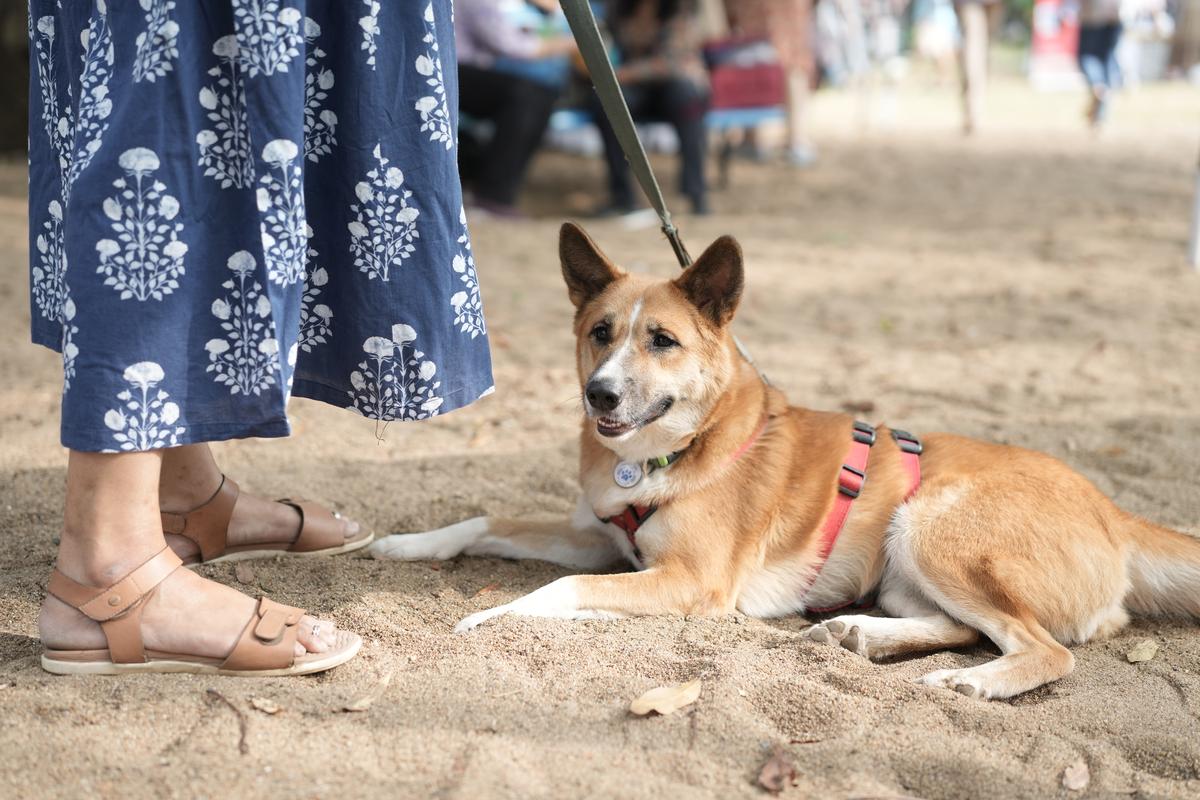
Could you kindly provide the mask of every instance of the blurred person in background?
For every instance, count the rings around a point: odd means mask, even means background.
[[[681,162],[680,187],[695,213],[704,214],[708,209],[705,161],[707,148],[705,120],[709,97],[708,77],[702,54],[704,30],[694,4],[688,0],[611,0],[605,12],[615,51],[616,73],[634,120],[664,121],[671,125],[678,136]],[[636,209],[628,165],[619,143],[597,100],[593,104],[593,112],[603,139],[609,181],[610,203],[597,213],[601,216],[633,213]]]
[[[959,46],[959,29],[952,2],[948,0],[915,0],[913,12],[913,29],[914,49],[917,55],[933,64],[937,84],[949,83],[956,69],[955,54]]]
[[[461,162],[463,180],[473,188],[473,206],[498,216],[518,218],[517,199],[525,175],[548,124],[552,110],[569,76],[569,56],[576,50],[557,0],[457,0],[455,17],[461,112],[477,121],[489,121],[495,128],[485,142],[463,133]]]
[[[1004,7],[998,0],[956,0],[955,9],[961,33],[961,42],[959,53],[963,106],[963,132],[969,136],[977,129],[984,101],[989,69],[990,32],[988,28],[997,26]]]
[[[1122,33],[1121,12],[1122,0],[1082,0],[1080,6],[1080,26],[1077,52],[1079,65],[1087,83],[1090,99],[1087,114],[1088,121],[1093,128],[1099,128],[1106,118],[1110,93],[1118,87],[1120,82],[1120,71],[1116,57],[1116,50]]]
[[[786,77],[787,159],[795,166],[809,166],[816,161],[816,150],[808,134],[808,120],[812,87],[816,84],[817,70],[814,42],[813,0],[725,0],[732,26],[739,36],[767,39],[771,42]]]

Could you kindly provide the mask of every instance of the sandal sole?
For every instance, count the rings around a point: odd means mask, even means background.
[[[229,553],[207,561],[196,561],[183,564],[188,568],[194,568],[200,566],[228,562],[255,560],[280,557],[291,558],[304,558],[329,557],[351,553],[369,546],[376,537],[372,534],[361,539],[350,542],[338,547],[306,552],[298,552],[281,549],[273,549],[251,550]]]
[[[346,663],[357,655],[363,644],[361,637],[343,631],[346,640],[341,649],[285,668],[262,670],[233,670],[223,669],[217,664],[183,660],[158,659],[142,663],[120,664],[109,661],[71,661],[55,659],[45,654],[41,655],[41,666],[47,672],[60,675],[106,675],[110,676],[132,674],[194,674],[245,677],[282,677],[303,675],[326,671]]]

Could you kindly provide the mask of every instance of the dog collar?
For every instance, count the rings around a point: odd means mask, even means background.
[[[645,563],[636,540],[636,533],[659,508],[655,505],[629,505],[619,514],[607,518],[596,516],[601,522],[613,524],[625,532],[635,557],[639,564]],[[735,463],[756,443],[765,431],[770,420],[768,415],[758,427],[750,439],[743,443],[727,461],[727,465]],[[669,466],[679,459],[690,448],[690,444],[682,450],[645,462],[645,475]],[[640,470],[642,465],[622,462],[614,472],[614,480],[622,486],[617,473],[623,465],[635,470]],[[641,478],[640,474],[630,487],[637,485]]]
[[[660,469],[665,469],[682,457],[688,448],[685,448],[667,455],[649,459],[644,462],[635,462],[621,461],[615,467],[613,473],[614,482],[622,488],[632,488],[640,483],[643,478]]]

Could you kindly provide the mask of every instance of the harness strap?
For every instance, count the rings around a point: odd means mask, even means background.
[[[839,491],[833,511],[827,518],[822,528],[822,541],[816,573],[809,588],[814,584],[829,556],[843,527],[852,502],[859,494],[865,481],[865,474],[870,444],[864,444],[859,435],[862,423],[855,422],[855,441],[852,445],[850,454],[839,475]],[[920,487],[921,473],[919,457],[923,450],[923,446],[917,436],[902,430],[891,430],[891,435],[900,450],[901,464],[909,476],[909,485],[903,500],[909,499]],[[863,598],[828,607],[817,607],[805,606],[807,611],[815,613],[830,613],[853,606],[859,608],[869,608],[874,605],[869,599]],[[870,442],[874,443],[874,428],[870,429]],[[861,460],[861,467],[855,470],[857,460]]]

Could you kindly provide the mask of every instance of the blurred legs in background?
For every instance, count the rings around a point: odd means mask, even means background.
[[[959,55],[964,117],[963,122],[964,133],[971,134],[976,130],[982,110],[987,83],[989,42],[988,11],[984,3],[966,0],[954,3],[961,31],[961,43]]]
[[[787,119],[788,155],[789,162],[796,166],[809,166],[816,161],[816,150],[809,136],[808,127],[808,116],[811,93],[810,74],[805,70],[792,70],[787,73],[786,80],[787,99],[786,101]]]
[[[472,186],[475,203],[485,210],[504,215],[516,215],[517,197],[530,163],[545,132],[559,90],[546,84],[505,73],[462,64],[459,68],[460,107],[462,112],[478,120],[488,120],[494,124],[494,132],[486,142],[477,143],[464,136],[460,168],[464,181]]]
[[[1119,86],[1120,72],[1116,57],[1116,50],[1121,36],[1122,28],[1120,21],[1102,24],[1083,24],[1079,32],[1078,55],[1079,64],[1087,82],[1091,97],[1090,105],[1087,114],[1090,125],[1098,128],[1105,120],[1110,92]]]
[[[640,121],[662,121],[670,124],[678,136],[681,162],[680,187],[683,194],[690,200],[694,213],[708,213],[705,167],[707,140],[704,118],[708,104],[708,94],[687,79],[667,79],[626,85],[622,89],[634,119]],[[633,188],[627,161],[597,98],[593,95],[592,112],[602,135],[609,179],[610,202],[613,210],[624,212],[633,210],[635,206]]]

